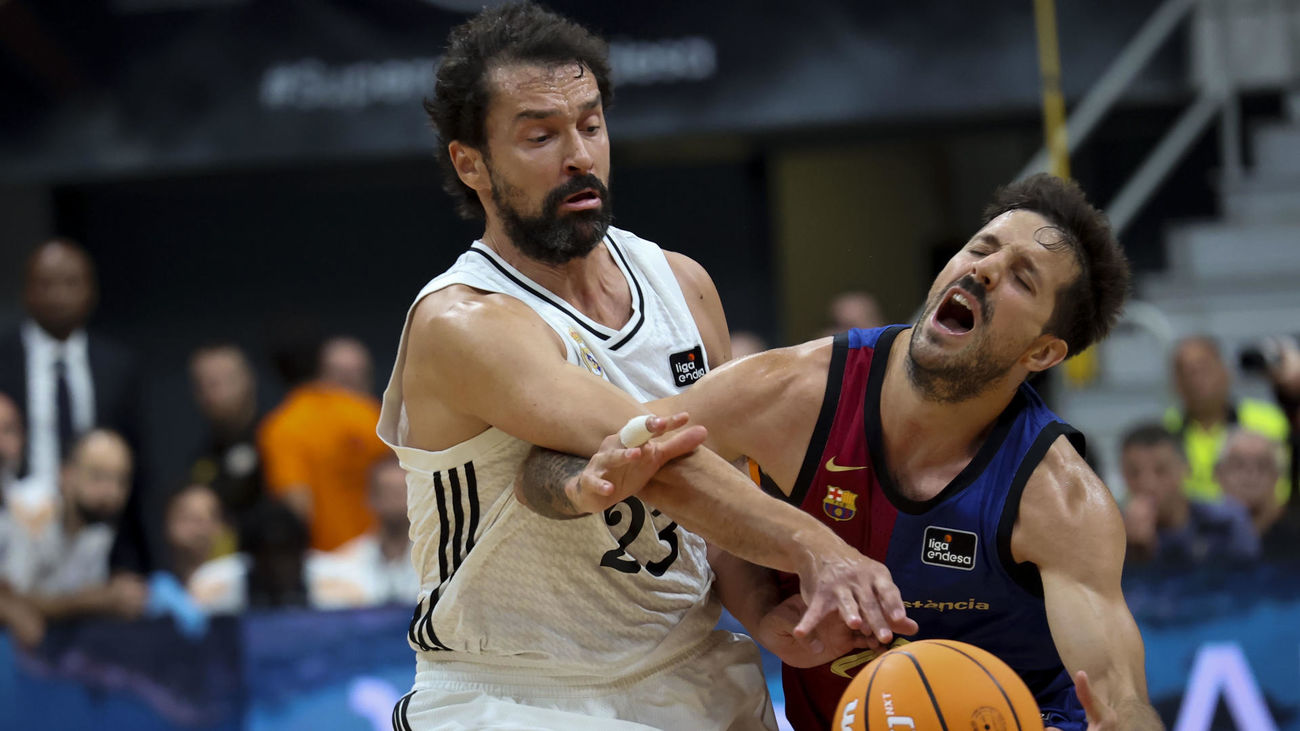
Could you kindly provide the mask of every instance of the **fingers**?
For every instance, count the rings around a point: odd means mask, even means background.
[[[707,439],[707,429],[699,424],[678,431],[666,437],[657,440],[648,445],[653,460],[661,464],[681,456],[691,453]]]
[[[1077,696],[1090,722],[1097,720],[1102,716],[1101,709],[1098,704],[1096,699],[1091,690],[1086,671],[1080,670],[1075,675],[1075,684]]]
[[[916,633],[919,628],[915,621],[907,617],[901,595],[889,574],[886,570],[875,582],[874,590],[888,626],[895,634],[908,635]]]
[[[819,623],[833,610],[833,607],[822,595],[818,594],[813,596],[802,616],[792,631],[794,637],[801,640],[811,634]]]
[[[858,624],[854,625],[847,615],[843,615],[847,625],[856,629],[860,627],[863,633],[872,636],[882,644],[889,644],[892,640],[892,632],[879,605],[874,596],[866,596],[864,601],[857,602],[861,607],[865,620],[859,620]]]
[[[647,427],[652,434],[658,436],[677,429],[683,426],[689,422],[689,416],[688,412],[680,412],[666,417],[656,416],[652,416],[647,422]]]

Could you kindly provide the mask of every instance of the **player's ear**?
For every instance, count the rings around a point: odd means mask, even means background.
[[[1047,370],[1063,361],[1068,355],[1068,345],[1060,337],[1045,333],[1038,337],[1021,357],[1020,362],[1029,372],[1039,372]]]
[[[482,151],[454,140],[448,144],[448,152],[454,168],[460,180],[468,187],[475,190],[490,190],[490,183]]]

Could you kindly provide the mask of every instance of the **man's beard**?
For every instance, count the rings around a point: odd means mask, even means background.
[[[612,212],[608,188],[594,175],[589,173],[572,179],[549,193],[543,202],[541,213],[534,217],[525,217],[511,205],[508,198],[517,191],[512,185],[492,179],[492,196],[511,242],[528,257],[547,264],[557,265],[588,255],[603,238],[612,220]],[[601,204],[597,209],[572,211],[562,217],[557,210],[566,198],[586,189],[594,190],[600,196]]]
[[[973,341],[955,355],[942,355],[936,358],[928,358],[919,350],[925,345],[921,342],[935,312],[952,286],[946,287],[939,295],[940,299],[927,308],[913,331],[906,360],[907,375],[912,384],[926,400],[942,403],[960,403],[977,397],[992,387],[1014,364],[1016,357],[1000,358],[990,336],[990,329],[986,326],[992,321],[993,307],[987,300],[985,287],[972,276],[966,275],[954,283],[973,297],[980,306],[982,331],[978,335],[972,334]]]

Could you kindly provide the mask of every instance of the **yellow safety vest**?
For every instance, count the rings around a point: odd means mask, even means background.
[[[1273,403],[1243,398],[1230,412],[1227,422],[1207,429],[1197,422],[1185,420],[1183,414],[1173,407],[1166,412],[1164,421],[1167,429],[1181,436],[1190,470],[1184,484],[1184,490],[1189,497],[1205,501],[1215,501],[1221,497],[1222,491],[1214,478],[1214,470],[1222,444],[1229,430],[1235,426],[1256,432],[1275,441],[1284,448],[1288,445],[1289,424],[1284,412]],[[1278,503],[1285,503],[1290,496],[1289,459],[1284,459],[1277,487]]]

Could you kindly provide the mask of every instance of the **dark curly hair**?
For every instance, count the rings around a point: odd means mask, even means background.
[[[1128,260],[1112,232],[1107,216],[1088,202],[1087,197],[1076,183],[1046,174],[1038,174],[998,189],[985,211],[984,224],[1010,210],[1028,210],[1043,216],[1061,233],[1064,244],[1074,253],[1081,271],[1074,281],[1058,290],[1053,313],[1043,331],[1065,340],[1069,357],[1078,354],[1107,335],[1118,319],[1130,289],[1130,270]]]
[[[492,91],[487,80],[490,72],[499,66],[516,63],[538,64],[548,66],[576,63],[594,75],[604,109],[609,109],[613,98],[606,42],[582,26],[530,2],[519,2],[486,10],[453,30],[437,73],[433,99],[424,99],[424,108],[438,134],[437,158],[444,175],[444,189],[456,199],[458,213],[466,219],[483,218],[486,213],[475,191],[460,181],[446,148],[454,140],[487,154],[485,122]]]

